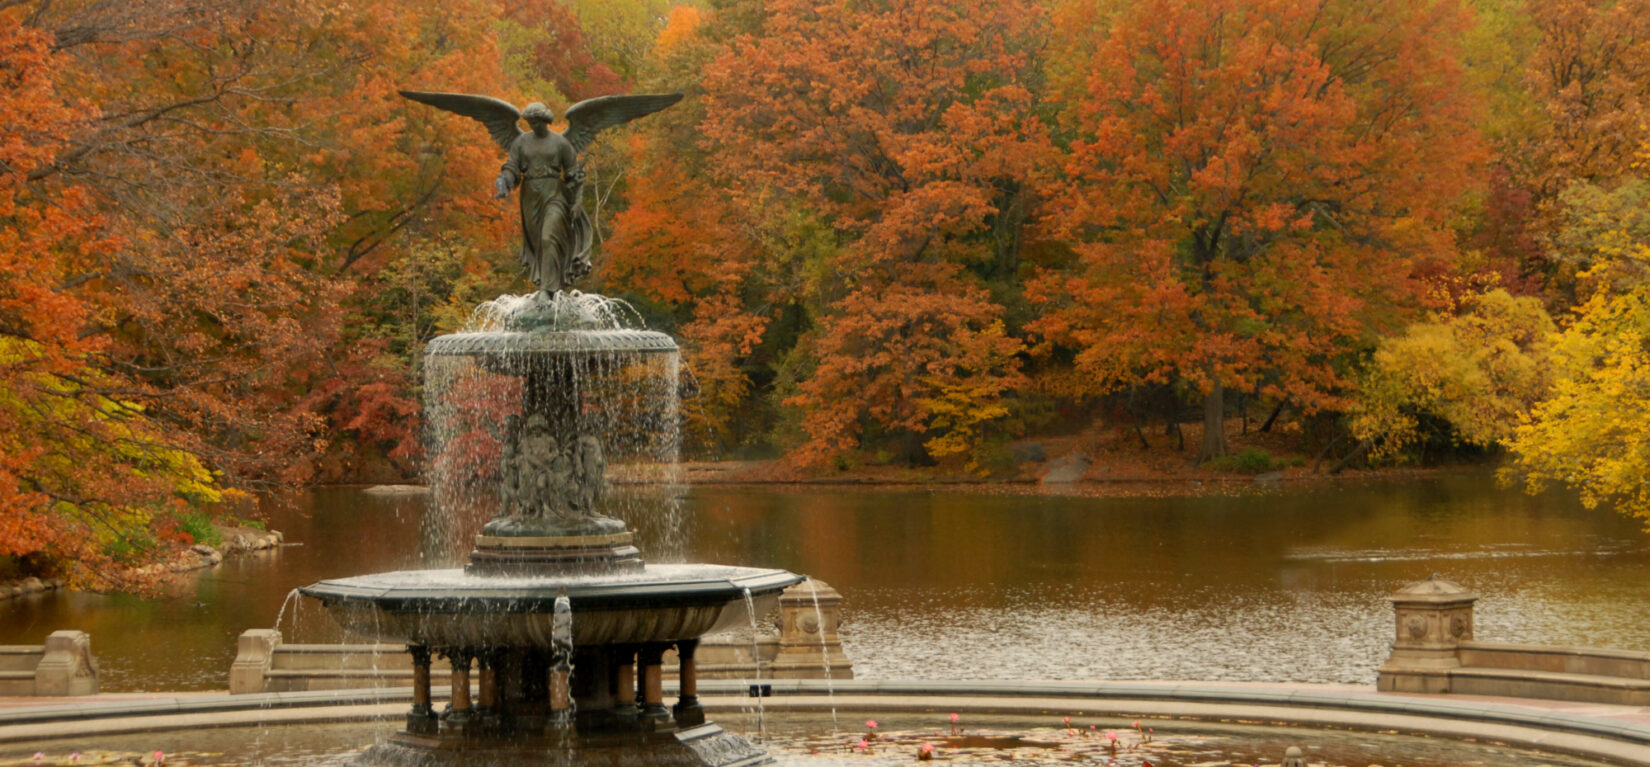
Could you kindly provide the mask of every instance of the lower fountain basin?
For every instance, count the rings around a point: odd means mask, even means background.
[[[554,601],[565,594],[573,605],[573,645],[581,647],[610,644],[677,641],[743,625],[774,607],[782,589],[802,581],[804,577],[782,570],[711,565],[649,565],[640,572],[597,575],[509,577],[471,575],[459,569],[393,572],[325,580],[298,591],[321,602],[346,630],[378,639],[395,639],[434,646],[495,646],[550,647]]]

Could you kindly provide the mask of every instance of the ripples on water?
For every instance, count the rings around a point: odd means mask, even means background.
[[[1177,499],[1088,499],[829,489],[695,488],[682,506],[689,534],[677,537],[672,519],[633,520],[649,561],[666,561],[650,542],[675,537],[689,561],[787,569],[821,578],[844,594],[843,640],[857,677],[871,679],[1142,679],[1372,683],[1393,631],[1387,594],[1434,572],[1480,593],[1475,631],[1481,640],[1650,650],[1650,540],[1635,521],[1555,495],[1532,498],[1496,488],[1486,477],[1462,477],[1420,482],[1360,485],[1239,498]],[[376,498],[345,487],[306,494],[298,504],[275,508],[270,522],[295,546],[226,562],[187,581],[159,600],[78,594],[37,596],[0,604],[0,644],[40,643],[49,631],[71,627],[91,632],[107,690],[224,688],[239,632],[272,626],[290,589],[322,580],[377,572],[453,566],[443,547],[420,539],[421,497]],[[314,600],[301,599],[284,616],[288,642],[344,640]]]
[[[752,717],[729,713],[715,716],[719,725],[759,742],[784,767],[911,765],[922,743],[935,745],[935,763],[1048,765],[1103,764],[1112,767],[1141,767],[1146,763],[1170,765],[1225,764],[1275,764],[1289,746],[1299,746],[1316,767],[1362,767],[1373,764],[1400,764],[1409,767],[1598,767],[1597,762],[1488,744],[1386,734],[1275,727],[1270,728],[1148,720],[1156,732],[1150,744],[1142,742],[1126,721],[1072,718],[1073,729],[1066,729],[1058,718],[964,716],[965,736],[951,739],[941,714],[881,714],[877,736],[868,753],[857,746],[864,730],[834,731],[828,719],[809,715],[769,714],[764,734],[758,733]],[[236,728],[161,732],[0,747],[0,763],[32,764],[32,751],[41,749],[50,763],[64,763],[70,750],[83,753],[85,763],[129,763],[161,750],[169,763],[189,767],[300,767],[345,767],[356,754],[395,727],[395,721],[362,724],[293,725],[269,729]],[[1110,728],[1119,732],[1119,748],[1113,754],[1102,734]],[[1091,736],[1085,724],[1099,725]]]
[[[1386,650],[1390,619],[1383,604],[1372,606],[1347,595],[1320,595],[1298,599],[1210,595],[1202,604],[1141,610],[1123,602],[1101,599],[1082,605],[1049,604],[1043,595],[1025,594],[1012,610],[983,607],[960,610],[946,606],[968,598],[960,594],[913,595],[896,591],[859,592],[845,613],[843,642],[858,677],[896,679],[1049,679],[1290,681],[1348,683],[1370,682]]]

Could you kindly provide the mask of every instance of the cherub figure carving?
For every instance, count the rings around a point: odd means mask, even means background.
[[[401,96],[475,119],[485,125],[496,144],[509,155],[495,182],[495,197],[501,199],[520,186],[519,205],[523,241],[519,257],[536,286],[549,295],[561,291],[589,272],[592,225],[582,206],[584,175],[581,155],[602,129],[630,121],[673,105],[682,98],[681,94],[603,96],[579,102],[565,112],[569,127],[561,134],[548,129],[555,116],[544,104],[536,102],[519,111],[508,102],[487,96],[401,90]],[[517,121],[525,120],[531,130],[521,131]]]

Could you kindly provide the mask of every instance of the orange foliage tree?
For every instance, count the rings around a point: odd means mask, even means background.
[[[123,241],[107,234],[91,188],[52,172],[52,165],[99,117],[92,105],[64,98],[52,78],[71,63],[63,53],[51,51],[51,35],[21,25],[17,17],[0,14],[0,163],[0,557],[41,557],[73,565],[63,573],[79,584],[100,587],[127,584],[119,578],[123,565],[138,563],[134,544],[147,540],[155,524],[197,503],[220,500],[213,478],[190,449],[194,441],[175,439],[144,387],[119,374],[109,363],[118,344],[103,330],[115,314],[73,286],[91,283]]]
[[[502,80],[490,27],[499,10],[492,0],[362,4],[327,9],[289,0],[161,1],[140,4],[22,1],[0,6],[8,106],[0,122],[6,219],[0,359],[7,375],[5,476],[9,555],[59,562],[83,585],[121,587],[119,565],[155,561],[188,537],[174,534],[179,516],[209,510],[225,489],[307,481],[330,446],[345,441],[408,461],[416,454],[418,428],[407,368],[370,315],[345,327],[346,312],[379,287],[379,270],[429,234],[503,241],[505,212],[485,199],[498,160],[478,141],[466,141],[429,120],[410,121],[394,87],[413,78],[481,91]],[[457,143],[449,161],[432,144]]]
[[[705,71],[706,118],[701,126],[711,142],[712,170],[744,211],[759,211],[770,221],[823,222],[831,233],[824,244],[794,262],[792,294],[807,312],[810,328],[794,351],[791,371],[799,383],[786,403],[799,409],[806,440],[793,457],[815,465],[843,456],[872,434],[910,460],[964,452],[981,442],[982,427],[1002,417],[1005,397],[1021,380],[1015,356],[1021,345],[1003,328],[1003,309],[982,286],[982,275],[1016,273],[1029,176],[1047,143],[1034,96],[1041,80],[1035,55],[1045,30],[1039,5],[1028,2],[977,4],[934,0],[810,3],[784,0],[731,13],[748,31],[734,36]]]
[[[1067,57],[1062,124],[1071,138],[1052,236],[1073,243],[1074,264],[1043,272],[1030,291],[1045,311],[1032,325],[1051,346],[1071,350],[1076,381],[1095,394],[1138,381],[1179,383],[1202,395],[1205,428],[1200,460],[1225,454],[1225,392],[1232,390],[1290,399],[1309,409],[1336,405],[1346,355],[1367,347],[1374,331],[1393,325],[1423,300],[1426,274],[1447,271],[1454,247],[1445,225],[1478,152],[1455,48],[1469,14],[1452,0],[1212,0],[1152,0],[1117,4],[1102,14],[1079,2],[1061,9],[1059,50]]]

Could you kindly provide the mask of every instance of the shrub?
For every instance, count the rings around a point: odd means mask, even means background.
[[[202,512],[192,512],[178,516],[178,529],[182,532],[188,533],[196,543],[218,546],[222,544],[222,537],[220,531],[213,525],[209,516]]]

